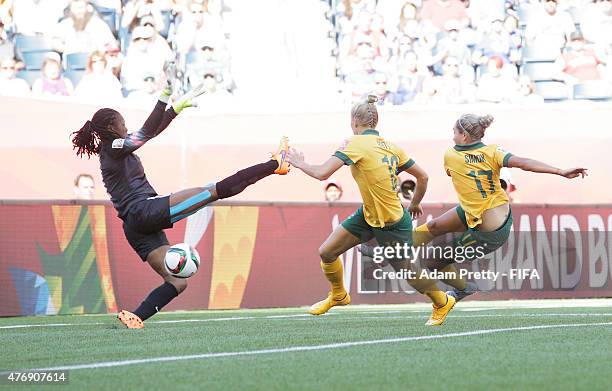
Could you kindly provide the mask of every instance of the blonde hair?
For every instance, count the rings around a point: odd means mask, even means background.
[[[458,119],[456,123],[456,127],[459,131],[463,132],[467,132],[473,140],[478,140],[483,138],[485,134],[485,130],[491,125],[494,120],[494,117],[490,115],[481,116],[473,114],[464,114]]]
[[[377,109],[375,104],[378,100],[378,97],[375,95],[368,95],[367,100],[361,103],[358,103],[354,105],[351,111],[351,115],[356,121],[357,126],[366,126],[370,128],[376,128],[378,121],[378,114]]]

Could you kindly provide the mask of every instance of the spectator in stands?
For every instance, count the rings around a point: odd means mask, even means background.
[[[437,33],[431,31],[425,32],[418,39],[413,47],[414,52],[416,53],[420,64],[425,67],[433,67],[442,61],[446,54],[437,47],[438,44]]]
[[[129,94],[126,99],[127,102],[141,108],[148,107],[154,104],[157,100],[157,98],[161,89],[156,75],[152,73],[144,74],[140,82]]]
[[[342,197],[343,191],[341,186],[339,182],[332,179],[326,181],[324,186],[325,198],[327,202],[331,203],[339,201]]]
[[[439,79],[432,74],[431,74],[423,80],[422,89],[414,98],[414,103],[421,105],[440,104],[445,104],[446,98],[439,93]]]
[[[175,40],[177,47],[179,53],[185,54],[192,50],[197,50],[200,43],[204,41],[210,42],[222,55],[225,50],[225,37],[222,26],[219,19],[214,17],[207,12],[205,5],[201,3],[194,2],[189,5],[189,11],[183,15],[183,19],[177,28]]]
[[[509,33],[504,26],[504,21],[501,16],[493,20],[487,29],[483,29],[482,36],[475,49],[478,54],[487,58],[494,56],[499,56],[507,63],[511,62],[510,60],[511,52],[517,52],[518,48]],[[482,61],[477,62],[482,64]]]
[[[571,85],[590,80],[600,80],[601,76],[599,70],[600,65],[602,62],[593,48],[587,46],[583,36],[578,32],[572,33],[570,42],[566,49],[566,52],[560,55],[556,62],[558,69],[562,72],[560,77],[566,84]]]
[[[160,57],[152,52],[153,42],[155,32],[153,28],[149,26],[137,26],[132,33],[132,42],[125,57],[121,70],[121,80],[124,87],[127,91],[141,89],[145,75],[152,75],[153,79],[158,79],[161,75],[163,71],[163,66],[166,59]]]
[[[569,13],[565,11],[558,10],[557,0],[542,0],[544,10],[536,14],[528,23],[526,27],[525,36],[527,45],[539,46],[540,45],[555,48],[562,48],[569,39],[571,33],[575,31],[574,23]]]
[[[480,77],[478,81],[477,96],[477,100],[484,102],[500,103],[509,101],[515,93],[516,89],[516,84],[513,79],[502,72],[503,60],[500,56],[494,56],[489,59],[486,73]]]
[[[18,78],[16,78],[16,61],[11,57],[4,57],[0,63],[0,95],[5,96],[25,96],[30,94],[30,87],[26,81]]]
[[[157,27],[155,19],[150,15],[148,15],[138,20],[138,26],[142,26],[153,29],[154,32],[151,40],[151,44],[148,50],[148,53],[153,55],[166,61],[172,60],[175,56],[166,39],[161,36]]]
[[[114,42],[105,47],[105,58],[107,65],[108,70],[117,78],[120,79],[121,68],[123,63],[124,57],[118,45]]]
[[[416,188],[416,183],[412,180],[408,179],[401,182],[400,187],[399,185],[398,193],[401,194],[406,201],[411,201],[414,194],[415,186]]]
[[[417,16],[417,9],[416,5],[411,2],[406,2],[402,8],[399,25],[399,30],[398,35],[403,35],[410,38],[412,40],[416,40],[420,35],[422,26]]]
[[[161,30],[165,27],[160,5],[153,0],[128,0],[125,4],[121,21],[121,28],[125,30],[132,31],[139,24],[139,20],[146,16],[150,16],[154,18],[156,27]]]
[[[378,96],[378,100],[377,105],[390,105],[397,104],[397,99],[396,94],[390,91],[388,87],[388,78],[386,74],[382,72],[377,72],[374,76],[374,94]]]
[[[62,73],[61,59],[58,53],[52,52],[44,59],[42,66],[42,77],[36,80],[33,85],[32,89],[33,95],[54,96],[67,96],[72,95],[74,89],[71,81],[63,76]]]
[[[94,197],[95,188],[95,184],[93,176],[85,173],[81,173],[75,178],[73,191],[76,199],[81,200],[92,200]]]
[[[0,58],[10,57],[14,57],[15,53],[14,46],[5,28],[4,24],[3,19],[0,18]]]
[[[85,0],[71,0],[69,7],[69,15],[56,25],[53,34],[53,45],[56,50],[65,54],[70,53],[80,53],[91,52],[92,50],[103,50],[106,45],[116,40],[107,24],[95,14],[95,8]]]
[[[208,73],[213,75],[217,75],[224,89],[231,90],[233,89],[233,81],[230,73],[228,64],[219,58],[218,54],[213,42],[204,41],[198,44],[198,50],[191,53],[188,59],[187,70],[189,79],[195,75],[203,75]]]
[[[586,40],[595,44],[601,47],[603,47],[612,45],[612,1],[608,0],[595,0],[590,4],[588,5],[582,15],[580,24],[581,30]]]
[[[535,105],[544,103],[543,97],[535,93],[535,85],[533,81],[527,75],[521,75],[518,80],[517,85],[518,90],[513,99],[512,103],[518,104]]]
[[[71,0],[18,0],[13,2],[13,21],[17,33],[27,35],[34,35],[38,34],[49,35],[51,33],[58,22],[64,15],[64,9]]]
[[[445,24],[446,35],[439,41],[438,47],[440,52],[447,56],[455,57],[461,65],[469,65],[471,60],[471,53],[465,41],[460,35],[461,27],[460,22],[452,19]]]
[[[426,68],[419,66],[417,55],[412,51],[405,54],[403,62],[399,64],[397,96],[396,104],[404,104],[413,100],[419,92],[421,92],[423,83],[428,75]]]
[[[86,73],[77,86],[75,90],[75,96],[85,99],[112,102],[117,102],[122,100],[123,96],[121,92],[122,87],[120,81],[108,70],[104,52],[96,51],[90,54],[88,60]]]
[[[467,26],[470,23],[467,17],[465,5],[459,0],[424,0],[423,3],[420,14],[420,19],[429,26],[432,26],[439,31],[443,31],[446,22],[450,20],[459,20],[463,26]]]
[[[470,20],[471,26],[477,30],[481,30],[489,25],[491,21],[499,18],[503,19],[506,13],[506,0],[469,0],[466,12]]]
[[[457,58],[453,57],[448,57],[444,60],[442,76],[438,77],[438,94],[445,103],[452,104],[458,104],[467,103],[473,101],[474,89],[470,79],[469,81],[460,78],[460,64]]]

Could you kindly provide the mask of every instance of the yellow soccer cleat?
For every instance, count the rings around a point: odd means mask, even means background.
[[[278,162],[278,168],[273,173],[281,175],[286,175],[290,170],[290,163],[286,160],[289,150],[289,139],[284,135],[281,139],[278,151],[272,154],[271,158]]]
[[[334,299],[332,296],[331,291],[327,298],[316,303],[312,305],[308,313],[314,315],[321,315],[325,313],[335,306],[344,306],[350,304],[351,299],[349,294],[347,292],[344,297],[340,299]]]
[[[448,314],[452,309],[457,301],[453,296],[447,295],[447,302],[445,306],[439,307],[433,306],[433,310],[430,319],[426,323],[426,325],[431,326],[441,326],[444,322]]]
[[[144,328],[144,324],[142,320],[136,315],[126,310],[123,310],[118,313],[117,317],[121,323],[129,329],[140,329]]]

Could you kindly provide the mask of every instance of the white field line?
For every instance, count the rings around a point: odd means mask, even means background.
[[[401,315],[395,315],[401,311],[390,311],[388,312],[366,312],[360,313],[366,316],[349,316],[355,314],[354,312],[334,313],[330,313],[317,317],[307,314],[279,315],[266,316],[232,317],[200,319],[183,319],[171,320],[147,321],[147,324],[164,324],[187,323],[201,323],[223,321],[258,320],[292,320],[303,320],[314,319],[336,315],[333,317],[342,320],[377,319],[414,319],[425,318],[425,315],[415,315],[411,314]],[[459,313],[453,313],[452,318],[477,318],[500,317],[530,317],[539,318],[568,316],[569,317],[579,317],[586,316],[599,317],[612,316],[612,312],[608,313],[553,313],[531,314],[527,313],[495,314],[477,314],[463,315]],[[44,324],[27,324],[0,326],[0,329],[17,329],[37,327],[56,327],[79,326],[104,325],[111,325],[107,322],[88,322],[86,323],[66,323]],[[392,316],[367,316],[377,314],[392,314]]]
[[[301,346],[267,349],[228,352],[208,353],[178,356],[167,356],[128,360],[91,363],[29,369],[33,371],[55,371],[89,369],[105,368],[144,364],[200,359],[208,359],[243,356],[249,356],[269,354],[277,354],[326,350],[346,348],[358,346],[375,345],[437,339],[484,335],[507,332],[537,330],[547,329],[570,328],[604,326],[612,326],[612,322],[563,324],[551,325],[537,325],[507,328],[487,329],[453,333],[405,337],[385,339],[367,340],[308,346]],[[0,375],[7,375],[12,371],[3,371]]]

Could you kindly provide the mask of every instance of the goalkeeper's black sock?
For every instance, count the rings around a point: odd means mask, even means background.
[[[219,200],[220,199],[231,197],[242,192],[247,187],[268,176],[273,174],[278,167],[278,163],[275,159],[270,161],[253,166],[247,168],[239,171],[233,175],[224,179],[221,181],[216,183],[216,189]]]
[[[178,296],[178,291],[170,282],[165,282],[162,285],[154,289],[133,313],[139,317],[140,319],[144,321],[152,316],[176,297]]]

